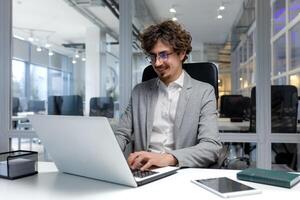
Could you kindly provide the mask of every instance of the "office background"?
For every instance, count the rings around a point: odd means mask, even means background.
[[[230,160],[246,161],[246,167],[251,166],[299,171],[300,152],[299,148],[300,140],[297,129],[297,121],[291,125],[294,129],[273,129],[275,114],[271,107],[271,85],[294,85],[299,92],[300,83],[299,46],[300,31],[299,0],[273,0],[269,1],[241,0],[211,0],[203,1],[191,0],[187,2],[176,0],[161,1],[155,0],[105,0],[92,0],[88,1],[74,0],[3,0],[0,4],[0,42],[1,46],[0,53],[0,150],[15,149],[32,149],[44,153],[42,141],[39,141],[26,118],[26,114],[33,113],[51,114],[55,106],[62,105],[62,101],[71,103],[59,110],[60,114],[68,113],[90,115],[91,107],[91,98],[98,97],[99,106],[107,111],[101,113],[113,118],[112,123],[115,123],[128,101],[132,87],[141,81],[143,70],[148,64],[140,47],[137,36],[147,25],[174,17],[190,31],[193,37],[193,50],[187,62],[213,62],[219,65],[219,96],[228,95],[238,95],[256,100],[256,106],[254,111],[249,108],[242,111],[243,123],[232,123],[226,119],[239,116],[224,115],[219,124],[226,123],[230,129],[223,130],[220,126],[221,138],[228,146]],[[219,98],[218,107],[221,116],[221,98]],[[231,107],[244,107],[236,102]],[[250,93],[255,86],[255,97]],[[177,12],[168,10],[173,7]],[[243,163],[237,167],[244,167]]]

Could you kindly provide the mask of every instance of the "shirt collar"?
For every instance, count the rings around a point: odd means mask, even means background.
[[[171,82],[167,87],[159,78],[157,83],[158,85],[159,86],[164,88],[177,87],[183,88],[184,78],[185,74],[183,69],[181,73],[181,74],[176,80],[172,82]]]

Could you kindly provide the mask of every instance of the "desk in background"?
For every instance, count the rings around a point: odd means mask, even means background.
[[[230,119],[231,118],[219,118],[217,119],[219,131],[222,132],[249,132],[250,122],[250,121],[235,122],[231,122]]]
[[[230,119],[231,118],[217,118],[218,126],[220,132],[249,132],[250,126],[250,121],[235,122],[231,122]],[[297,133],[300,133],[300,123],[297,123]]]
[[[190,182],[190,180],[195,179],[227,176],[236,180],[236,173],[239,171],[233,170],[205,169],[183,169],[178,171],[177,174],[159,180],[137,188],[132,188],[125,186],[95,180],[66,174],[62,173],[58,173],[54,163],[39,162],[39,174],[21,179],[13,180],[0,179],[0,192],[1,198],[10,200],[17,199],[27,200],[38,199],[49,200],[47,199],[63,200],[90,199],[88,200],[98,199],[112,200],[119,199],[140,199],[144,200],[167,199],[185,199],[189,197],[213,200],[218,200],[223,199],[218,196]],[[300,183],[291,189],[289,189],[254,183],[242,181],[241,182],[248,185],[262,190],[262,194],[239,197],[233,198],[236,200],[240,199],[247,200],[255,200],[278,199],[298,199],[300,195]]]

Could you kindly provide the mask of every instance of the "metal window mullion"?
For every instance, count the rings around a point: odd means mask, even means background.
[[[271,169],[271,144],[270,140],[271,132],[271,87],[270,89],[271,81],[271,39],[271,6],[270,1],[266,1],[256,0],[255,12],[256,18],[256,66],[257,71],[256,76],[257,83],[256,90],[256,129],[258,138],[257,151],[257,167]]]

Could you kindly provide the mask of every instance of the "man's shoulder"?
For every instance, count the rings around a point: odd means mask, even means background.
[[[147,81],[142,82],[136,85],[135,86],[133,90],[133,92],[139,91],[141,90],[143,91],[149,89],[153,87],[157,84],[157,78],[152,78],[154,79],[151,79]]]
[[[191,77],[189,77],[191,81],[191,84],[197,88],[200,87],[198,88],[207,89],[213,89],[213,86],[211,84],[201,81],[195,79]]]

